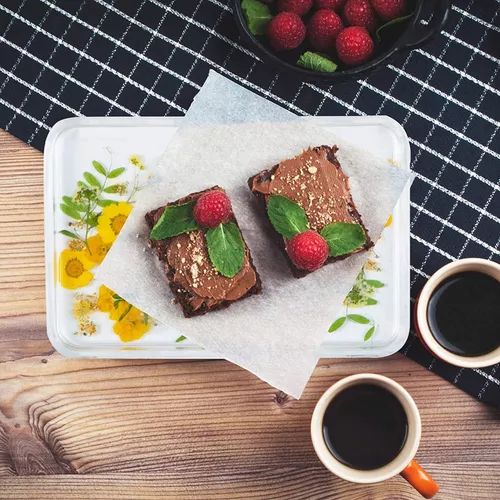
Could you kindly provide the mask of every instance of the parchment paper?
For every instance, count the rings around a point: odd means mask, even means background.
[[[273,386],[299,399],[318,359],[317,351],[333,318],[352,285],[367,256],[364,252],[327,266],[301,279],[293,279],[282,255],[266,232],[264,221],[247,186],[248,178],[284,159],[298,155],[305,147],[323,145],[339,145],[338,157],[343,169],[350,175],[353,198],[372,239],[376,242],[410,175],[383,160],[336,139],[329,131],[311,126],[291,113],[212,72],[188,112],[181,127],[168,146],[149,184],[141,193],[121,233],[98,271],[98,278],[122,297],[161,322],[167,324],[211,351],[249,370]],[[226,189],[246,241],[263,282],[263,294],[236,302],[227,309],[188,319],[184,318],[180,306],[171,302],[172,295],[155,252],[147,247],[149,230],[144,220],[145,213],[193,192],[202,190],[217,184]]]

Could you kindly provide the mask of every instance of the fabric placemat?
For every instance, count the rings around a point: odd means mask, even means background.
[[[428,277],[441,266],[459,258],[480,257],[500,262],[500,52],[500,3],[496,0],[455,0],[445,30],[425,47],[401,55],[390,65],[365,79],[328,87],[304,83],[265,64],[240,41],[229,0],[80,0],[1,0],[0,11],[0,126],[41,151],[49,128],[60,119],[76,115],[144,115],[165,116],[184,115],[211,68],[299,115],[389,115],[404,126],[411,140],[412,169],[416,176],[411,193],[411,266],[412,303]],[[456,368],[433,358],[416,338],[413,328],[402,352],[484,402],[500,407],[500,365],[474,370]]]

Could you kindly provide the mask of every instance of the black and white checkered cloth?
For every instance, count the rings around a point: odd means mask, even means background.
[[[300,115],[389,115],[404,126],[410,138],[412,153],[412,169],[416,176],[411,195],[411,280],[413,301],[429,275],[448,262],[464,257],[482,257],[500,262],[500,65],[500,3],[496,0],[456,0],[444,31],[425,47],[400,56],[395,62],[366,79],[325,88],[301,82],[262,63],[256,55],[241,44],[228,0],[0,0],[0,126],[41,151],[49,128],[60,119],[75,115],[183,115],[206,78],[209,70],[213,69]],[[500,365],[480,370],[459,369],[432,358],[412,333],[402,352],[481,400],[500,408]]]

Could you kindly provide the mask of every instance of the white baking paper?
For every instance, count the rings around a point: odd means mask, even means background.
[[[305,148],[326,144],[339,146],[338,157],[343,169],[350,175],[353,198],[372,239],[376,242],[410,175],[386,161],[339,141],[329,131],[314,127],[287,111],[215,73],[211,72],[154,172],[149,184],[141,193],[121,233],[100,268],[97,277],[106,285],[135,306],[211,351],[247,369],[273,386],[299,399],[318,359],[317,351],[333,318],[353,283],[367,256],[364,252],[327,266],[301,279],[293,278],[282,255],[266,231],[262,216],[247,185],[248,178],[284,159],[296,156]],[[263,283],[263,294],[236,302],[227,309],[188,319],[184,318],[180,306],[171,302],[172,295],[155,252],[148,247],[149,230],[143,217],[147,212],[191,193],[208,188],[216,184],[226,189],[243,234]]]

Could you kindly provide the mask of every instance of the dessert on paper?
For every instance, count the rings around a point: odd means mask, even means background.
[[[344,172],[348,175],[352,198],[370,238],[376,241],[410,177],[408,173],[373,155],[350,145],[322,128],[314,127],[287,111],[212,72],[187,114],[183,124],[169,144],[147,187],[139,193],[139,198],[121,233],[99,270],[98,278],[122,297],[156,319],[213,352],[249,370],[270,384],[295,397],[300,396],[318,359],[318,349],[331,322],[332,309],[340,308],[366,259],[366,252],[354,253],[347,258],[321,268],[300,280],[294,278],[265,225],[265,221],[247,185],[247,180],[256,174],[319,144],[338,145],[337,156]],[[189,193],[201,192],[215,185],[224,186],[238,220],[241,233],[263,282],[263,293],[237,301],[229,308],[187,320],[178,305],[171,302],[173,296],[167,282],[162,278],[163,268],[148,246],[150,229],[145,220],[146,214]]]

